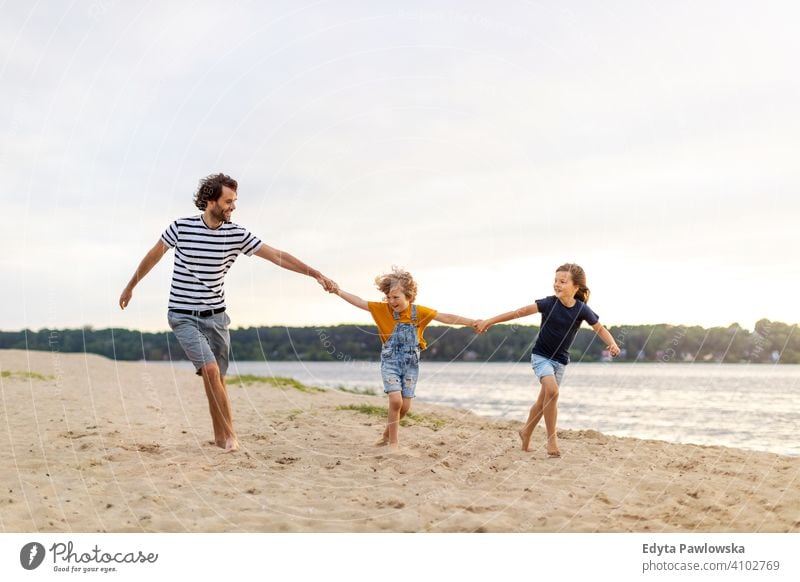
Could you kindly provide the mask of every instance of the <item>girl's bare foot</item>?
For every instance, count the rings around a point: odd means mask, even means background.
[[[529,452],[529,446],[532,434],[526,434],[524,430],[517,431],[522,441],[522,451]]]
[[[235,452],[239,450],[240,446],[238,439],[235,437],[230,437],[225,441],[224,446],[225,452],[228,453]]]
[[[547,448],[547,453],[548,457],[553,458],[557,458],[561,456],[560,450],[558,444],[557,438],[554,434],[548,441]]]

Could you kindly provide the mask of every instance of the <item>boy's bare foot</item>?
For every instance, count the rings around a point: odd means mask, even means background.
[[[525,434],[524,429],[517,432],[522,440],[522,451],[529,452],[529,446],[532,434]]]
[[[389,432],[388,427],[387,427],[382,434],[381,438],[378,439],[374,444],[374,446],[385,446],[389,444]]]

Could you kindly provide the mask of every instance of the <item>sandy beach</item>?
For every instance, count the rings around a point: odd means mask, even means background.
[[[397,454],[372,445],[385,426],[385,397],[310,389],[290,383],[230,383],[229,389],[242,450],[228,455],[211,444],[211,423],[201,383],[191,372],[142,363],[116,362],[92,355],[0,350],[0,532],[800,532],[800,458],[719,447],[686,445],[608,436],[591,430],[559,432],[562,459],[547,459],[542,429],[537,429],[530,454],[519,450],[518,422],[488,420],[464,411],[415,402],[415,417],[399,430],[403,449]]]

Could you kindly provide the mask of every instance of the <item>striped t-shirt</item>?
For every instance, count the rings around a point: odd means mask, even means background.
[[[225,307],[224,277],[239,254],[250,256],[260,248],[262,242],[243,227],[233,223],[224,223],[214,230],[208,227],[203,220],[201,215],[176,220],[165,230],[161,237],[162,241],[171,248],[175,249],[174,266],[168,308],[173,309],[207,310]]]

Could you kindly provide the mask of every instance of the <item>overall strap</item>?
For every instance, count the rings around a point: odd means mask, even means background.
[[[417,323],[417,308],[415,304],[412,304],[411,317],[412,322],[416,327]]]
[[[393,317],[395,321],[399,321],[399,316],[390,306],[390,309],[392,313]]]

